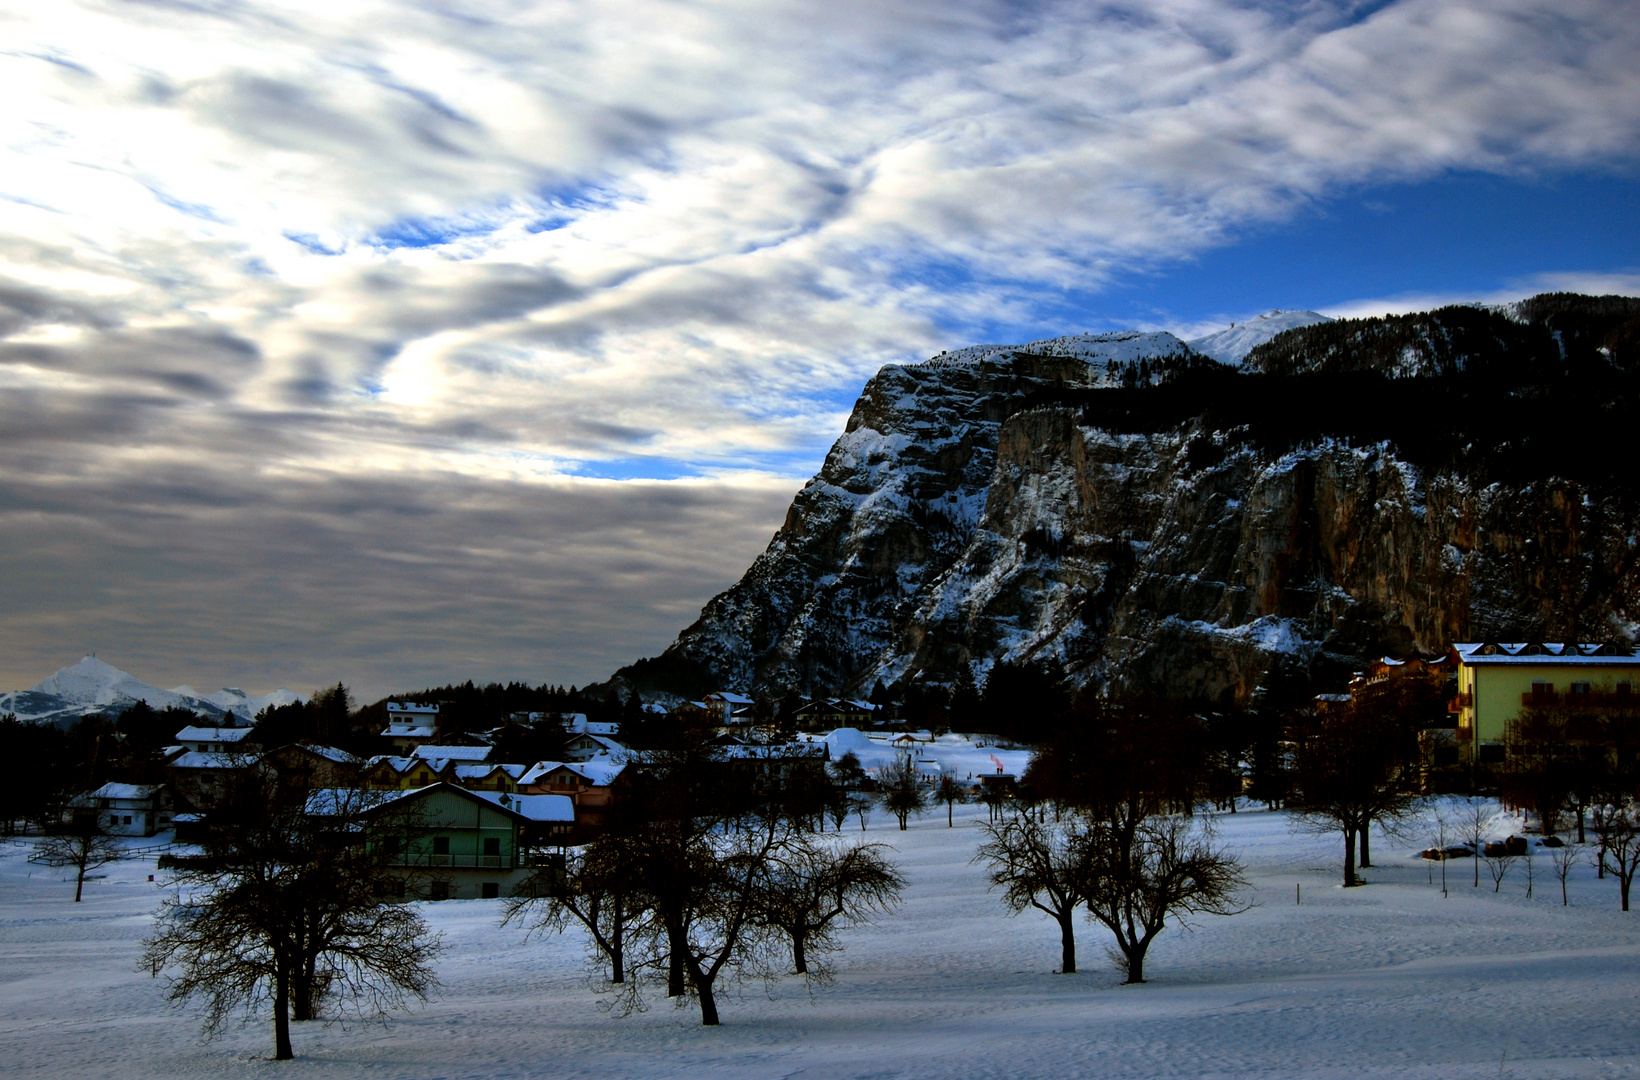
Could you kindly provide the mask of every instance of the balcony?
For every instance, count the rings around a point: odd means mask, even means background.
[[[1457,694],[1449,700],[1447,708],[1448,713],[1455,713],[1467,708],[1473,707],[1473,692],[1463,692]]]
[[[511,854],[452,854],[402,853],[389,857],[388,865],[397,868],[438,868],[511,870],[516,865]]]
[[[1553,691],[1528,691],[1521,694],[1521,705],[1528,706],[1546,707],[1560,704],[1563,696]],[[1580,695],[1580,698],[1588,698],[1594,695]]]

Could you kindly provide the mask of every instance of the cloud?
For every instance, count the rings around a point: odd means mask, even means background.
[[[164,657],[168,643],[196,642],[199,662],[275,673],[253,631],[200,632],[224,611],[294,656],[306,649],[293,627],[330,586],[355,599],[324,624],[354,647],[313,651],[377,686],[459,657],[478,676],[489,670],[581,682],[658,644],[751,559],[840,424],[839,406],[880,363],[928,355],[1001,322],[1055,330],[1055,296],[1168,265],[1341,190],[1475,169],[1513,176],[1630,166],[1640,152],[1640,28],[1621,6],[1593,2],[1244,5],[1207,0],[1148,3],[516,3],[389,3],[135,5],[66,0],[9,14],[0,80],[0,482],[9,490],[7,574],[30,575],[0,640],[38,679],[99,626]],[[435,617],[418,621],[386,601],[411,594]],[[594,480],[643,469],[667,482]]]

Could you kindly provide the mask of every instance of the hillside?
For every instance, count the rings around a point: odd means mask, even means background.
[[[1547,294],[1501,310],[1463,307],[1389,318],[1280,327],[1231,367],[1166,334],[1088,336],[963,350],[919,364],[887,366],[871,379],[817,476],[799,492],[767,551],[662,654],[616,675],[651,698],[693,694],[720,684],[762,693],[854,691],[911,678],[950,683],[966,665],[980,684],[997,661],[1041,666],[1070,680],[1229,703],[1246,702],[1272,671],[1323,682],[1382,652],[1435,651],[1453,639],[1635,637],[1640,603],[1629,417],[1640,409],[1640,299]]]

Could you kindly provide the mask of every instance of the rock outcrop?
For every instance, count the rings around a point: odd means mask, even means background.
[[[1044,666],[1074,683],[1143,689],[1220,702],[1245,702],[1271,670],[1344,671],[1381,652],[1436,652],[1452,640],[1494,637],[1566,639],[1635,636],[1640,602],[1634,487],[1623,468],[1601,467],[1616,409],[1640,408],[1628,352],[1640,301],[1536,298],[1508,311],[1462,308],[1397,319],[1332,322],[1283,331],[1232,370],[1165,334],[1104,335],[964,350],[923,364],[886,367],[870,381],[819,474],[797,495],[777,535],[740,582],[713,600],[665,654],[619,673],[648,697],[685,695],[716,684],[761,694],[859,692],[908,678],[950,683],[966,665],[980,684],[996,662]],[[1533,443],[1510,417],[1542,399],[1546,426]],[[1591,421],[1576,421],[1582,388]]]

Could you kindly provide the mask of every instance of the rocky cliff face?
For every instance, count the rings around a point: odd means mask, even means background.
[[[981,684],[994,663],[1039,664],[1068,679],[1227,702],[1245,701],[1273,667],[1305,673],[1350,668],[1381,652],[1436,651],[1454,639],[1634,636],[1640,603],[1635,503],[1622,469],[1582,469],[1580,454],[1610,454],[1601,443],[1566,447],[1567,473],[1521,467],[1510,422],[1466,428],[1440,409],[1506,415],[1540,390],[1552,404],[1586,377],[1596,398],[1631,395],[1622,327],[1640,308],[1565,315],[1557,331],[1540,312],[1457,309],[1404,319],[1332,323],[1291,330],[1255,350],[1235,372],[1165,334],[1107,335],[966,350],[918,365],[887,367],[871,380],[820,473],[799,493],[774,541],[738,584],[714,599],[664,656],[620,673],[647,694],[689,693],[712,683],[761,693],[862,691],[908,678],[950,682],[966,664]],[[1338,432],[1329,431],[1327,393],[1342,397]],[[1426,428],[1444,423],[1461,434],[1432,442]],[[1441,401],[1432,417],[1400,405]],[[1513,461],[1509,476],[1487,463]]]

